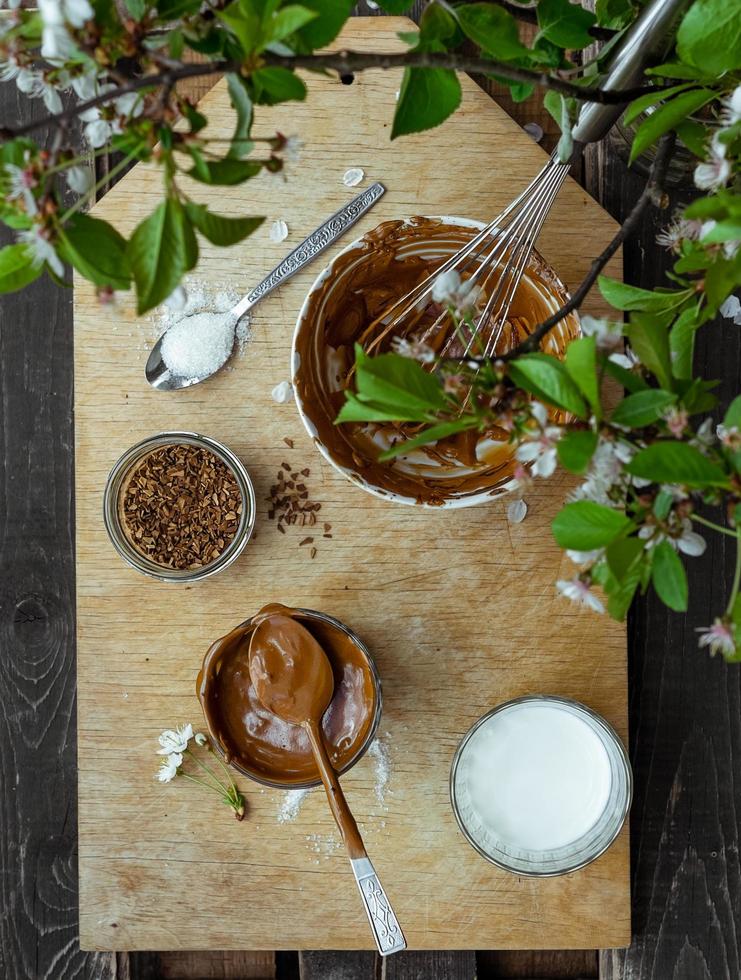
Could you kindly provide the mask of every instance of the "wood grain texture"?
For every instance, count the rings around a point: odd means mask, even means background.
[[[690,608],[684,616],[671,613],[651,594],[637,601],[629,617],[631,754],[635,776],[635,795],[631,821],[634,842],[633,865],[634,940],[628,951],[605,951],[601,956],[601,980],[737,980],[741,975],[741,871],[739,865],[739,814],[741,810],[741,671],[698,650],[696,628],[708,625],[724,608],[734,560],[732,541],[724,536],[708,534],[708,549],[701,558],[686,560],[690,591]],[[695,360],[705,377],[723,379],[718,394],[723,408],[738,392],[741,373],[741,336],[732,322],[721,320],[700,330]],[[625,246],[625,280],[648,287],[657,285],[671,260],[655,243],[656,234],[674,207],[687,202],[695,191],[675,192],[665,213],[648,212],[636,237]],[[640,192],[642,179],[626,170],[612,142],[601,145],[590,157],[589,186],[617,218],[622,218]]]
[[[625,733],[625,644],[623,628],[576,612],[553,595],[562,560],[547,527],[567,488],[562,480],[537,489],[525,524],[510,528],[503,505],[440,514],[395,507],[361,495],[318,458],[290,405],[279,410],[269,398],[272,386],[286,376],[291,326],[316,267],[299,274],[256,312],[247,356],[207,385],[170,396],[148,389],[140,376],[151,327],[136,321],[128,305],[101,309],[87,283],[76,289],[76,383],[78,546],[81,935],[83,945],[106,948],[355,948],[370,941],[344,855],[335,850],[316,856],[306,835],[334,833],[321,794],[310,795],[295,826],[275,822],[281,794],[247,786],[251,819],[239,826],[189,785],[158,786],[152,779],[156,733],[165,725],[198,717],[193,682],[207,644],[271,598],[326,610],[353,625],[377,656],[385,686],[382,734],[389,747],[392,775],[387,802],[378,804],[371,761],[363,760],[344,781],[375,861],[414,948],[618,945],[628,940],[627,835],[601,860],[578,874],[557,880],[521,881],[484,863],[458,833],[448,802],[447,773],[457,740],[480,714],[501,699],[542,688],[584,699]],[[242,188],[193,190],[221,210],[258,212],[286,219],[293,237],[281,247],[270,244],[266,232],[228,253],[203,247],[200,275],[245,287],[256,282],[286,248],[350,195],[339,180],[347,166],[363,164],[369,179],[385,178],[390,191],[361,226],[409,213],[494,214],[541,164],[543,153],[480,89],[464,80],[463,110],[436,132],[389,144],[388,135],[398,75],[369,71],[349,89],[329,79],[312,79],[312,99],[260,115],[260,129],[301,133],[305,141],[300,177],[261,177]],[[134,574],[115,559],[100,519],[101,493],[110,465],[131,442],[155,430],[179,427],[205,431],[230,444],[246,462],[257,485],[259,535],[230,573],[188,589],[168,588]],[[265,518],[267,488],[286,455],[285,435],[296,441],[291,460],[312,468],[310,486],[335,534],[311,562],[295,535],[279,536]],[[593,253],[612,235],[615,225],[574,183],[565,186],[542,246],[567,282],[580,279]],[[126,231],[160,198],[160,176],[151,168],[137,167],[95,209]],[[345,40],[356,47],[395,46],[402,21],[354,21]],[[216,136],[232,132],[232,116],[222,82],[202,102]]]
[[[476,964],[476,956],[474,952],[454,951],[440,951],[432,952],[406,951],[382,960],[381,980],[437,980],[476,980],[477,975]]]
[[[503,977],[509,980],[578,980],[596,980],[599,975],[598,954],[596,950],[549,951],[537,950],[520,950],[516,951],[478,951],[477,962],[479,980],[498,980]]]
[[[379,980],[381,965],[379,956],[371,951],[301,951],[299,955],[299,966],[300,980]]]

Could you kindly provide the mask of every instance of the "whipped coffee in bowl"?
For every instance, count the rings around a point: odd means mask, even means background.
[[[197,682],[197,691],[211,738],[227,762],[246,775],[266,785],[283,788],[300,788],[321,785],[307,733],[303,728],[280,719],[261,703],[250,678],[249,661],[250,640],[260,617],[258,613],[212,645],[206,654]],[[281,607],[311,633],[328,655],[334,677],[334,694],[322,721],[322,730],[333,767],[340,773],[347,771],[362,757],[374,738],[381,716],[381,687],[375,664],[365,645],[348,627],[324,613],[306,609]]]
[[[506,432],[493,428],[487,432],[464,432],[381,463],[379,455],[409,434],[409,425],[389,422],[334,424],[345,399],[344,391],[353,384],[354,345],[371,322],[473,237],[482,224],[456,217],[417,218],[384,222],[339,253],[314,283],[300,312],[293,342],[293,382],[299,411],[309,434],[331,464],[353,482],[374,495],[402,503],[442,507],[461,507],[483,502],[510,490],[516,461]],[[494,350],[495,354],[511,349],[565,302],[568,294],[557,276],[537,252],[533,252]],[[570,314],[548,336],[544,350],[561,355],[569,341],[580,334],[578,316]],[[391,333],[373,353],[389,351],[393,337]]]

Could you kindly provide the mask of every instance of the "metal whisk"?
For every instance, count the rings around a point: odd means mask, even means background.
[[[433,347],[441,357],[449,353],[454,344],[459,345],[462,357],[489,357],[495,352],[518,287],[525,272],[537,238],[571,166],[571,162],[560,162],[554,154],[524,191],[465,245],[369,324],[359,339],[365,350],[371,354],[389,337],[408,337],[419,329],[416,339]],[[618,91],[630,88],[639,82],[648,63],[662,58],[670,46],[677,23],[690,0],[651,0],[615,49],[606,72],[599,79],[600,88]],[[625,106],[588,103],[583,107],[573,132],[575,151],[571,159],[578,159],[585,144],[601,139],[621,114]],[[434,303],[433,291],[438,277],[453,270],[457,272],[469,297],[479,297],[469,315],[456,324],[447,307],[440,311]]]
[[[472,355],[487,357],[494,352],[535,243],[552,205],[570,169],[570,164],[561,162],[553,155],[526,189],[466,244],[411,290],[401,297],[367,328],[360,340],[371,354],[389,336],[407,336],[422,323],[419,340],[435,347],[440,356],[446,355],[456,341],[462,346],[462,357]],[[452,270],[458,272],[470,297],[477,295],[486,297],[483,309],[477,309],[470,320],[462,320],[457,331],[448,307],[434,315],[433,323],[425,323],[425,317],[438,277]],[[372,335],[380,327],[380,332]]]

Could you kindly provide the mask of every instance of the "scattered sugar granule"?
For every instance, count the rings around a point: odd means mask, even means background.
[[[527,503],[522,499],[511,501],[507,508],[507,518],[510,523],[515,524],[522,522],[524,520],[528,510]]]
[[[523,128],[525,132],[527,132],[536,143],[540,142],[544,135],[542,127],[537,122],[530,122],[525,124]]]
[[[340,849],[342,845],[340,840],[336,836],[332,835],[308,834],[306,838],[311,850],[315,853],[328,855]]]
[[[222,313],[202,312],[179,320],[168,329],[162,341],[161,350],[163,361],[174,375],[182,379],[200,378],[208,376],[220,369],[229,357],[234,347],[235,333],[235,323],[233,318]]]
[[[361,183],[365,176],[364,170],[360,168],[349,168],[344,174],[342,180],[343,184],[347,187],[355,187]]]
[[[287,224],[284,220],[278,219],[271,224],[269,231],[269,237],[272,242],[278,243],[284,241],[288,236],[288,228]]]
[[[309,789],[298,789],[285,792],[283,800],[279,809],[277,819],[278,823],[293,822],[297,817],[304,800],[310,791]]]
[[[368,755],[373,759],[376,777],[374,790],[377,801],[382,805],[385,803],[385,797],[391,773],[388,747],[383,743],[380,737],[377,737],[368,750]]]
[[[292,400],[293,396],[293,389],[292,384],[288,381],[282,381],[275,386],[271,392],[271,396],[274,401],[279,404],[285,404]]]

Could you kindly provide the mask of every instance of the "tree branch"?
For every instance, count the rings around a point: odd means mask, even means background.
[[[625,104],[642,95],[661,90],[661,86],[644,86],[621,91],[586,88],[548,74],[518,67],[485,57],[446,52],[411,51],[393,54],[343,51],[324,54],[286,55],[264,52],[261,58],[261,65],[292,68],[335,70],[340,74],[348,74],[373,68],[388,70],[407,66],[414,67],[460,70],[476,74],[493,74],[511,81],[528,82],[586,102],[614,105]],[[232,72],[239,73],[244,67],[241,61],[222,60],[208,63],[187,64],[159,73],[143,76],[49,117],[30,121],[18,127],[0,127],[0,139],[10,139],[49,125],[55,126],[74,118],[86,110],[114,101],[123,95],[143,89],[173,85],[182,79]]]
[[[645,208],[651,203],[658,204],[663,190],[663,183],[673,151],[676,139],[676,135],[672,132],[664,135],[660,140],[646,185],[618,232],[601,254],[594,259],[587,274],[569,300],[557,311],[537,326],[533,332],[521,343],[497,359],[504,361],[509,361],[522,354],[537,351],[543,339],[560,321],[580,307],[605,266],[635,229]],[[479,364],[482,359],[473,359]]]

